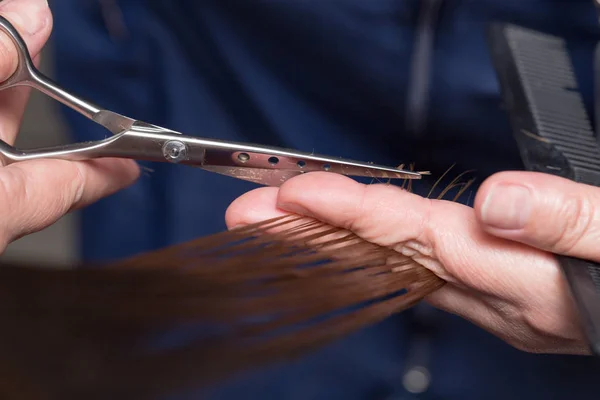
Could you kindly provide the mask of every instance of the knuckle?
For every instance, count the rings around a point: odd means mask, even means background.
[[[492,305],[494,311],[504,321],[501,330],[508,333],[503,339],[509,344],[518,350],[533,354],[550,353],[576,352],[581,345],[583,339],[576,328],[565,321],[564,314],[543,312],[532,308],[525,304],[513,304],[503,301],[495,300]]]
[[[564,253],[568,253],[578,245],[589,230],[595,219],[595,207],[590,198],[586,196],[570,195],[560,205],[558,213],[552,217],[558,222],[559,229],[555,230],[549,230],[550,239],[549,244],[555,252]]]
[[[29,197],[26,183],[27,177],[18,169],[13,169],[9,174],[0,174],[0,201],[6,209],[13,210],[17,203],[27,202]]]
[[[362,188],[362,192],[359,200],[357,203],[356,210],[350,215],[348,215],[347,220],[344,224],[350,231],[356,232],[360,232],[365,230],[363,226],[362,227],[364,221],[369,221],[372,216],[373,210],[373,206],[370,202],[370,192],[372,191],[372,187],[368,185],[364,185]]]
[[[71,184],[70,193],[70,197],[68,201],[69,205],[69,208],[75,206],[80,203],[83,199],[85,191],[87,184],[87,176],[84,170],[83,165],[79,162],[72,162],[74,174]]]
[[[0,250],[3,251],[6,246],[12,241],[15,235],[13,221],[24,219],[21,225],[27,225],[28,221],[27,215],[22,215],[22,205],[32,202],[27,183],[27,176],[20,169],[15,169],[8,173],[4,173],[0,174],[0,206],[8,212],[9,216],[2,219],[2,224],[0,228]]]
[[[432,247],[431,251],[435,253],[435,245],[436,241],[431,238],[435,238],[435,232],[434,232],[430,222],[432,217],[434,202],[431,198],[424,198],[424,204],[426,205],[417,225],[417,234],[415,240],[418,242],[428,243]],[[428,240],[424,240],[425,237],[429,238]]]
[[[364,185],[360,200],[352,216],[348,216],[348,228],[365,239],[386,246],[392,246],[408,240],[414,240],[421,243],[428,243],[429,227],[429,222],[433,204],[431,200],[426,198],[421,198],[418,209],[402,206],[407,194],[406,190],[398,187],[382,184],[374,184],[372,185]],[[394,226],[401,223],[405,220],[407,229],[397,230]]]

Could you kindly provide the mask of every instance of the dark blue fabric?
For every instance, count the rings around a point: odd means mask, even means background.
[[[392,165],[411,162],[438,175],[454,162],[457,172],[475,168],[481,179],[499,170],[522,168],[501,101],[485,38],[485,25],[495,19],[506,20],[566,37],[573,43],[573,54],[589,109],[591,105],[593,47],[600,37],[592,0],[446,0],[438,23],[433,64],[432,89],[427,132],[417,138],[404,133],[405,100],[420,0],[343,0],[312,2],[301,0],[120,0],[128,32],[127,38],[111,41],[97,0],[63,0],[52,3],[55,19],[56,70],[60,84],[114,111],[189,134],[270,144]],[[520,352],[461,319],[434,311],[434,334],[430,345],[432,385],[425,394],[412,396],[403,390],[401,379],[420,319],[408,311],[337,342],[294,363],[251,372],[207,393],[174,393],[172,398],[333,399],[562,399],[573,396],[579,399],[597,399],[600,395],[600,363],[589,358],[531,355]],[[83,210],[81,245],[84,260],[108,261],[224,229],[223,214],[230,201],[255,186],[188,167],[152,163],[151,170],[132,187]],[[70,111],[65,111],[75,140],[103,138],[107,133]],[[427,184],[419,184],[417,191],[427,191]]]

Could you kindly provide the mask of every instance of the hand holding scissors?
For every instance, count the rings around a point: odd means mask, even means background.
[[[10,36],[18,50],[19,62],[14,74],[0,85],[0,90],[16,86],[26,85],[41,91],[106,128],[113,135],[105,139],[93,142],[71,144],[51,148],[28,150],[20,150],[0,141],[0,151],[6,163],[43,158],[52,158],[78,161],[109,157],[132,158],[130,159],[186,164],[221,174],[270,186],[278,186],[291,177],[312,171],[328,171],[346,175],[388,179],[419,179],[422,173],[355,161],[306,153],[287,149],[183,135],[179,132],[140,121],[103,109],[64,90],[38,71],[31,60],[26,44],[7,19],[0,17],[0,29]]]
[[[73,209],[85,206],[126,187],[139,177],[139,169],[134,160],[148,160],[195,166],[210,171],[266,185],[278,186],[289,178],[309,171],[322,170],[344,174],[380,178],[420,179],[420,173],[370,164],[251,144],[235,143],[183,135],[174,131],[132,119],[101,108],[66,91],[36,70],[35,62],[52,29],[52,15],[45,0],[19,0],[0,3],[0,42],[3,58],[0,63],[0,161],[4,167],[0,169],[0,203],[6,214],[2,217],[5,225],[0,234],[0,252],[13,240],[24,235],[45,228]],[[33,87],[77,111],[106,128],[110,135],[103,140],[38,149],[18,149],[13,146],[29,93],[18,86]]]

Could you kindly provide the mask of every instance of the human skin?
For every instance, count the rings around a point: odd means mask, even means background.
[[[278,188],[260,188],[242,195],[231,204],[226,215],[227,226],[234,227],[289,213],[311,216],[335,226],[348,229],[368,241],[392,248],[414,260],[449,283],[425,299],[431,305],[462,317],[485,329],[517,348],[528,352],[566,354],[589,354],[568,288],[552,251],[600,260],[600,252],[596,246],[600,222],[593,210],[600,205],[599,190],[547,175],[524,172],[506,172],[489,177],[479,189],[473,208],[449,201],[428,199],[391,185],[364,185],[344,176],[316,171],[293,178]],[[532,193],[532,202],[528,205],[522,203],[523,193],[513,189],[506,182],[517,182],[530,188],[526,192]],[[500,229],[489,223],[501,221],[506,225],[511,217],[519,223],[526,223],[521,229]],[[511,189],[517,197],[516,205],[526,208],[525,212],[512,211],[509,206]],[[503,207],[485,201],[492,193],[502,198]],[[588,201],[579,201],[585,191]]]
[[[73,209],[85,206],[113,193],[133,183],[139,175],[139,168],[133,161],[121,159],[103,159],[81,162],[49,160],[32,160],[6,165],[3,161],[0,170],[0,252],[4,250],[9,243],[22,236],[45,228]],[[39,64],[39,54],[49,37],[52,29],[52,16],[46,0],[5,0],[0,3],[0,14],[12,23],[25,40],[35,64]],[[31,90],[25,87],[15,87],[0,92],[0,139],[12,145],[17,137],[24,110]],[[0,33],[0,80],[3,81],[12,75],[16,69],[18,61],[16,49],[11,39],[6,34]]]

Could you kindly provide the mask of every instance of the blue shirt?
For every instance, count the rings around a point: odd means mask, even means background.
[[[407,131],[407,94],[416,75],[411,75],[411,64],[418,40],[422,0],[338,0],[332,1],[274,0],[121,0],[126,36],[112,39],[97,0],[66,0],[52,3],[58,82],[113,111],[193,135],[270,144],[391,165],[415,162],[418,168],[433,171],[435,178],[455,162],[455,173],[475,168],[481,181],[496,171],[523,168],[500,97],[485,37],[486,25],[493,20],[505,20],[565,37],[572,43],[572,54],[588,108],[592,110],[592,63],[594,47],[600,36],[592,0],[488,0],[466,1],[445,0],[429,27],[435,32],[432,48],[430,87],[423,132],[415,133]],[[562,399],[566,398],[597,399],[600,395],[600,363],[592,358],[527,354],[516,350],[486,332],[455,316],[425,308],[402,313],[351,335],[297,361],[250,372],[203,393],[175,393],[173,398],[340,399]],[[181,166],[152,164],[149,171],[132,187],[82,211],[82,254],[85,260],[106,261],[166,246],[225,229],[223,215],[230,201],[256,185]],[[410,394],[402,383],[405,372],[415,365],[425,365],[431,376],[431,383],[424,393]],[[77,140],[104,138],[105,132],[71,111],[64,112]],[[426,182],[415,189],[422,194],[428,190]]]

